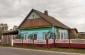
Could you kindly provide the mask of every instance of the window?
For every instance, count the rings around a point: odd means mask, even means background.
[[[37,38],[37,34],[30,34],[29,36],[28,34],[28,39],[32,39],[36,40]]]
[[[61,33],[61,39],[63,39],[63,33]]]
[[[60,33],[61,39],[67,39],[68,37],[66,33],[64,32],[62,32]]]
[[[58,34],[59,40],[60,38],[60,31]]]
[[[37,34],[34,34],[34,40],[38,39],[37,38]]]
[[[56,39],[56,34],[52,32],[52,34],[51,35],[52,39]]]
[[[63,34],[63,38],[66,39],[66,36],[64,32]]]
[[[33,39],[33,34],[30,34],[28,37],[28,39]]]
[[[30,39],[30,35],[28,35],[27,38]]]
[[[33,13],[33,18],[35,18],[34,15]]]
[[[66,33],[64,33],[64,39],[68,39],[68,34]]]
[[[50,37],[49,35],[49,39],[53,39],[53,33],[49,33]]]
[[[65,33],[66,39],[68,39],[68,33]]]
[[[24,36],[21,36],[24,34],[19,34],[14,38],[17,39],[22,39],[20,38]]]
[[[43,33],[43,40],[45,40],[45,33]]]
[[[56,38],[56,39],[60,39],[60,32],[58,32]]]
[[[43,34],[43,39],[47,39],[48,34],[45,32]]]

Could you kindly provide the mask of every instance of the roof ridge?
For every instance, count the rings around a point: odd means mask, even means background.
[[[35,12],[41,17],[45,19],[47,21],[53,26],[55,26],[68,29],[69,27],[59,21],[53,17],[49,15],[45,15],[44,13],[39,11],[35,9],[32,9],[29,14],[28,14],[20,25],[29,17],[30,13],[34,11]],[[20,26],[19,25],[19,27],[20,27]]]
[[[40,11],[36,10],[34,8],[35,12],[43,14],[41,16],[43,15],[47,17],[44,17],[44,19],[47,19],[47,22],[49,20],[51,24],[52,24],[53,26],[57,26],[58,25],[59,27],[62,27],[62,28],[70,28],[53,17],[49,15],[45,15],[43,12],[40,12]],[[54,19],[53,22],[52,19]],[[58,22],[58,24],[57,23]],[[40,14],[39,15],[40,15]],[[59,24],[59,25],[58,24]],[[62,24],[62,25],[61,25]],[[63,25],[63,26],[62,26]]]

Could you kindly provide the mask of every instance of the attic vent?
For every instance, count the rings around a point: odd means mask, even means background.
[[[44,14],[48,16],[48,11],[46,10],[45,9]]]

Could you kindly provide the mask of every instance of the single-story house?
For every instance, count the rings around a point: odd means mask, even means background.
[[[70,28],[53,17],[48,14],[48,11],[40,12],[40,11],[34,9],[32,9],[27,16],[25,17],[25,19],[22,21],[22,23],[18,26],[18,30],[12,31],[10,32],[10,31],[3,33],[3,35],[2,35],[2,43],[6,43],[6,44],[11,42],[11,44],[12,46],[20,45],[20,46],[23,46],[26,45],[29,46],[29,45],[33,45],[33,46],[43,46],[43,47],[51,47],[51,46],[55,46],[55,47],[75,47],[75,48],[85,48],[85,42],[84,42],[85,40],[72,39],[72,40],[70,40],[70,33],[76,34],[78,32],[77,29],[70,29]],[[9,39],[7,39],[8,37],[7,36],[10,36],[11,41],[8,42]],[[5,39],[7,40],[7,43],[6,42]],[[6,37],[7,37],[7,38]],[[82,43],[81,43],[82,42]]]
[[[37,40],[40,41],[45,40],[49,39],[47,40],[52,39],[50,40],[56,39],[63,40],[64,39],[68,39],[69,37],[69,32],[68,34],[69,27],[59,21],[53,17],[51,16],[49,16],[48,11],[44,11],[44,13],[34,9],[33,8],[30,12],[22,22],[19,26],[18,29],[18,37],[19,35],[18,39],[28,40],[28,39],[33,40]],[[16,40],[14,44],[14,45],[19,44],[21,43],[16,43]],[[42,45],[42,42],[39,42],[39,45],[41,43]],[[12,34],[10,32],[7,33]],[[4,33],[3,37],[5,35]],[[22,43],[25,44],[27,43]]]
[[[59,21],[53,17],[48,15],[48,11],[44,11],[44,13],[34,9],[33,8],[30,12],[19,26],[18,28],[19,30],[18,34],[22,37],[20,38],[27,39],[42,40],[40,41],[48,39],[55,39],[53,38],[58,39],[62,39],[60,40],[64,39],[68,39],[69,35],[68,32],[69,27]]]
[[[54,38],[51,34],[52,33],[56,35],[59,34],[60,36],[61,37],[56,36],[55,38],[63,39],[68,39],[68,35],[69,37],[68,32],[69,27],[59,21],[53,17],[48,15],[48,11],[44,11],[44,13],[41,12],[34,9],[33,8],[30,12],[19,26],[18,28],[19,30],[19,34],[25,39],[31,36],[36,40],[43,40],[47,38],[50,39]]]

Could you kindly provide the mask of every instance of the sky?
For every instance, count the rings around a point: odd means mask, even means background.
[[[85,32],[85,0],[0,0],[0,23],[7,23],[9,27],[9,29],[12,29],[14,25],[15,25],[19,26],[22,21],[23,21],[26,16],[30,11],[32,8],[38,10],[42,12],[44,12],[44,10],[47,10],[49,15],[54,17],[63,23],[71,28],[77,28],[79,32]]]

